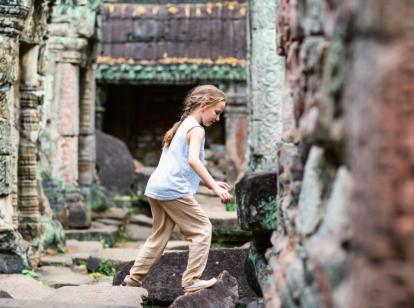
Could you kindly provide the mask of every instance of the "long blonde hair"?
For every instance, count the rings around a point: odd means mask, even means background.
[[[162,146],[168,148],[172,140],[175,135],[178,128],[181,124],[201,103],[205,103],[207,107],[208,106],[213,106],[222,101],[226,101],[226,97],[223,91],[212,85],[202,85],[196,87],[189,91],[184,101],[184,108],[183,113],[179,121],[174,124],[171,129],[168,130],[164,136]]]

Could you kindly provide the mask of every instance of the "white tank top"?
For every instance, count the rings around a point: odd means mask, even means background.
[[[188,116],[180,125],[168,148],[164,148],[158,165],[156,169],[151,176],[146,186],[145,195],[154,199],[163,200],[172,200],[182,197],[186,197],[194,195],[198,189],[200,181],[199,177],[188,163],[189,145],[187,141],[187,134],[189,130],[195,127],[202,127],[193,116]],[[200,149],[199,159],[203,162],[204,158],[204,149],[205,139],[203,139]]]

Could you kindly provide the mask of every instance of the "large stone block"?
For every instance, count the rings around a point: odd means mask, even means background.
[[[181,287],[181,280],[182,274],[185,270],[188,257],[188,251],[171,251],[163,254],[160,260],[149,275],[144,281],[143,287],[149,290],[148,300],[157,303],[171,303],[174,299],[183,294]],[[235,248],[233,249],[214,249],[210,251],[206,268],[201,279],[209,279],[217,276],[224,270],[228,271],[230,275],[236,278],[239,288],[239,298],[249,297],[253,297],[257,296],[248,284],[244,270],[244,266],[247,255],[247,249]],[[113,282],[114,285],[119,285],[128,273],[134,262],[132,261],[123,266],[115,276]]]
[[[97,131],[96,134],[97,162],[97,170],[98,176],[103,186],[110,192],[120,194],[127,194],[131,192],[135,177],[135,168],[132,155],[124,142],[110,135]]]
[[[24,268],[25,270],[25,265],[23,261],[18,255],[7,253],[0,253],[0,274],[5,274],[5,273],[9,274],[14,273],[21,273]]]
[[[320,264],[318,271],[319,277],[323,277],[323,280],[329,283],[331,289],[337,288],[343,281],[346,275],[347,269],[345,261],[348,253],[347,248],[349,245],[351,231],[349,217],[349,208],[352,183],[350,174],[345,167],[341,167],[337,173],[330,196],[326,204],[326,211],[321,225],[316,233],[309,238],[305,240],[304,244],[306,252],[309,256],[309,260],[315,264]],[[340,305],[335,303],[335,307]]]
[[[236,199],[239,224],[243,230],[256,231],[268,231],[275,230],[277,225],[276,213],[277,177],[275,172],[258,172],[256,173],[247,173],[236,185]]]
[[[235,307],[239,297],[238,294],[238,286],[236,278],[232,277],[227,271],[223,271],[217,279],[217,283],[213,287],[196,292],[180,296],[168,307],[173,308],[186,308],[198,307],[213,308],[217,307],[226,308],[230,308]]]
[[[69,203],[66,208],[67,214],[68,226],[71,228],[80,228],[78,229],[88,228],[91,224],[91,216],[90,211],[87,206],[86,206],[79,202],[75,202],[77,203]]]
[[[321,221],[324,215],[325,205],[326,199],[328,198],[327,193],[329,192],[335,173],[335,168],[325,160],[324,149],[314,146],[312,147],[305,166],[305,169],[302,188],[299,197],[299,210],[296,222],[298,233],[303,237],[308,236],[315,232]]]
[[[313,264],[308,261],[300,246],[294,247],[287,237],[283,237],[275,233],[272,236],[273,249],[267,254],[267,258],[272,269],[272,275],[269,281],[271,286],[264,291],[264,297],[267,305],[277,307],[287,307],[291,308],[302,307],[309,307],[313,308],[322,307],[333,307],[330,303],[328,298],[321,298],[319,288],[321,282]]]

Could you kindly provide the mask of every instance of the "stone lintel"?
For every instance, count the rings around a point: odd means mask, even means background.
[[[203,81],[218,82],[238,81],[242,82],[246,80],[246,71],[244,65],[223,65],[215,64],[211,65],[203,64],[186,63],[176,64],[163,64],[159,63],[143,64],[130,64],[126,62],[114,64],[98,63],[96,73],[96,80],[101,83],[116,83],[149,84],[157,83],[161,84],[182,83],[191,83]]]

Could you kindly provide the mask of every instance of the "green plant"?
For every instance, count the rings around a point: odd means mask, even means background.
[[[225,206],[226,211],[235,211],[236,209],[236,204],[233,202],[229,202],[231,203],[227,203]]]
[[[116,271],[115,267],[112,261],[110,260],[104,259],[100,261],[99,268],[99,273],[100,273],[106,276],[111,276],[115,275]]]
[[[102,246],[102,248],[110,248],[111,246],[108,240],[104,238],[101,237],[100,242]]]
[[[64,254],[65,252],[65,248],[60,246],[58,246],[57,249],[57,253],[60,254]]]
[[[25,269],[23,269],[21,273],[22,274],[26,276],[28,276],[33,278],[37,278],[40,276],[37,273],[31,270]]]
[[[93,272],[88,275],[93,278],[95,282],[99,281],[102,277],[102,274],[98,272]]]

